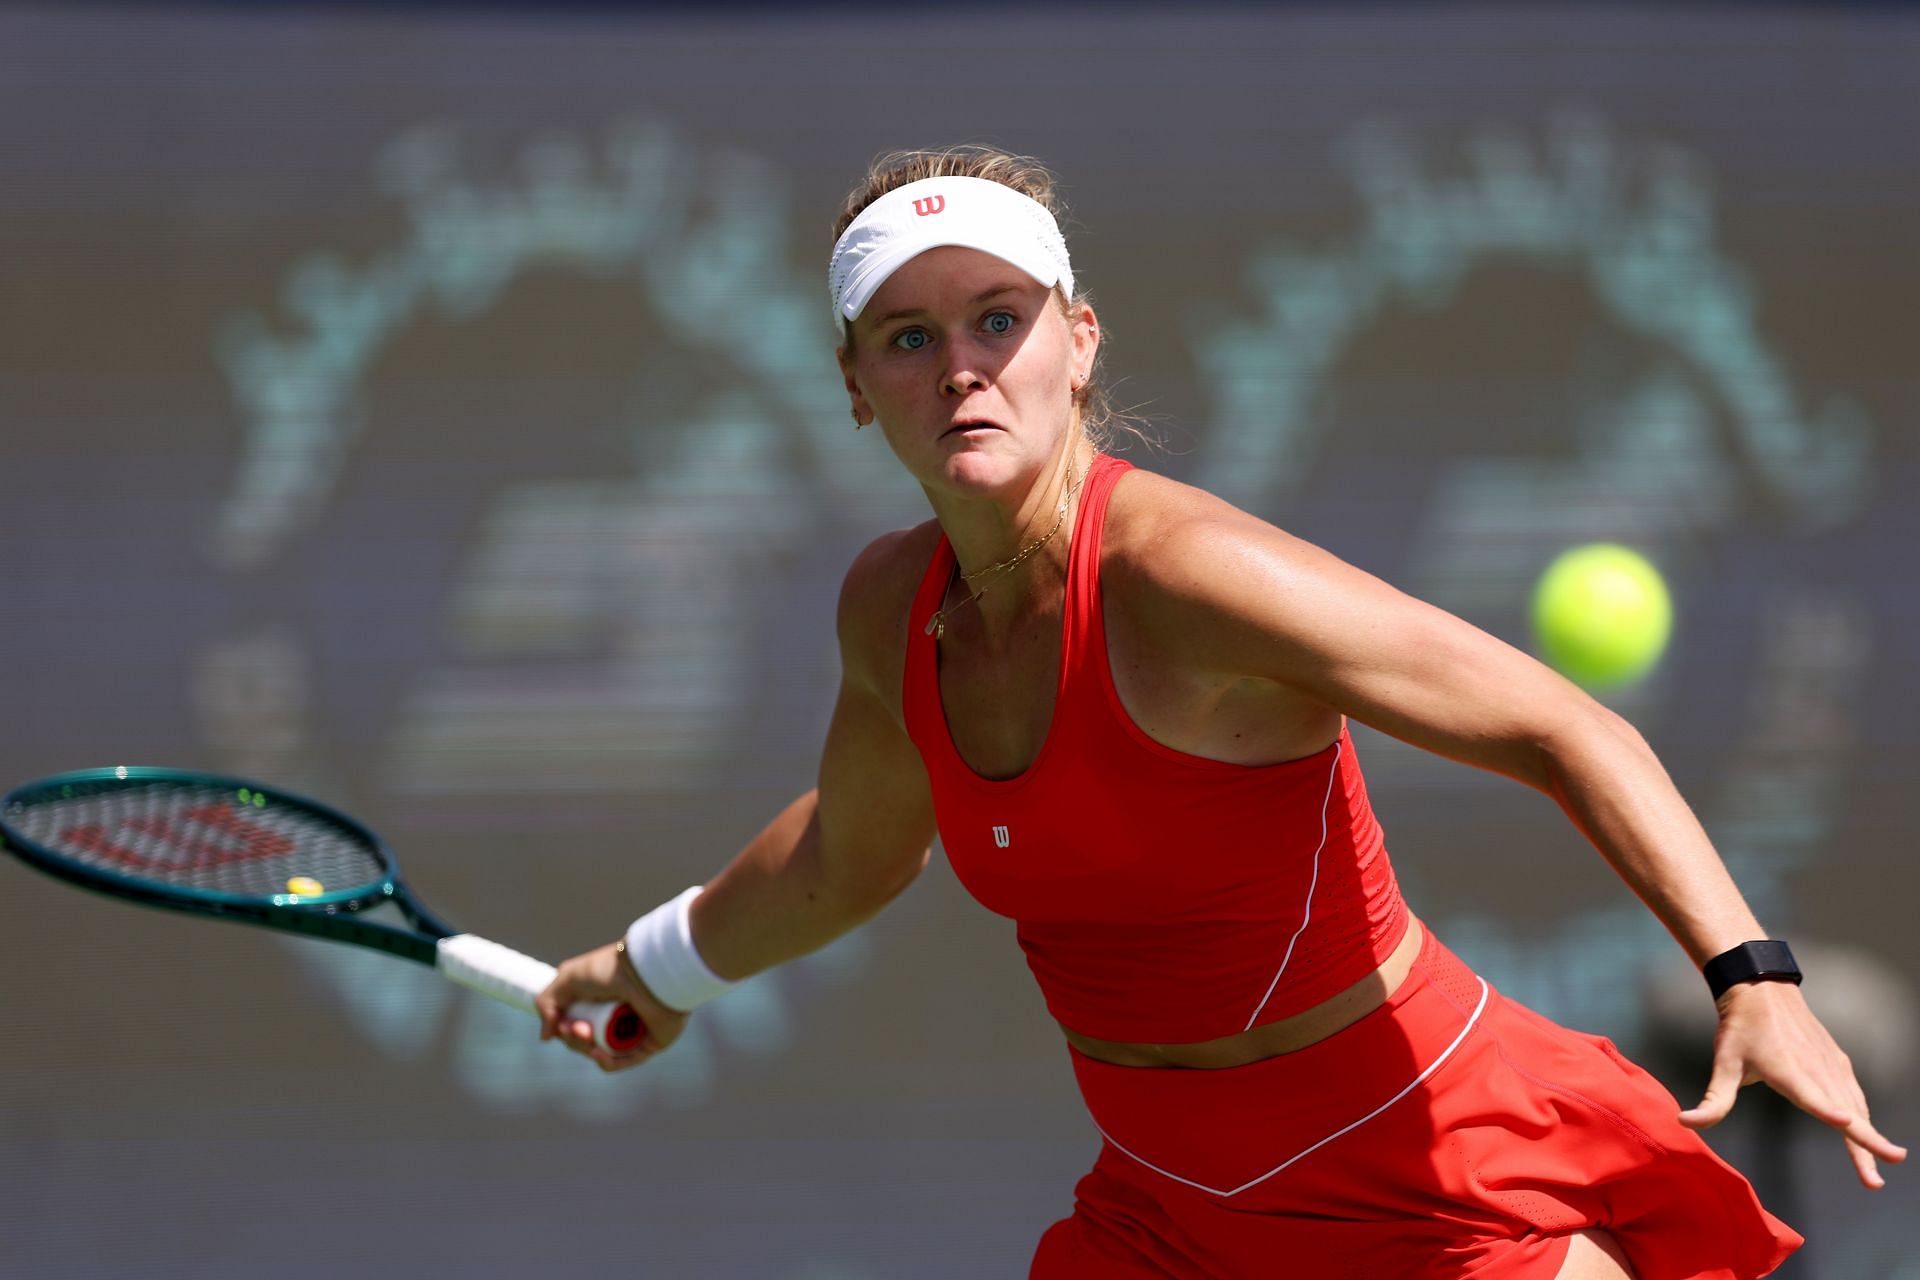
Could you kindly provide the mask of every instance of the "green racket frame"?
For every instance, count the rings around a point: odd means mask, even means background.
[[[450,979],[523,1009],[532,1010],[531,993],[551,978],[552,967],[453,928],[419,903],[403,881],[389,845],[365,825],[327,804],[247,779],[192,770],[144,766],[118,766],[70,771],[16,787],[0,799],[0,846],[37,870],[91,891],[164,910],[250,924],[361,946],[435,968]],[[292,893],[250,896],[151,882],[76,861],[46,847],[13,826],[7,816],[13,805],[110,793],[159,782],[231,791],[242,804],[260,809],[277,804],[314,813],[368,844],[383,870],[380,879],[312,895]],[[592,1023],[599,1044],[618,1051],[636,1046],[645,1036],[645,1025],[628,1005],[576,1004],[566,1015]],[[360,913],[391,903],[415,928],[411,930],[360,918]]]
[[[84,888],[167,910],[205,915],[355,943],[431,966],[437,962],[435,941],[403,929],[357,918],[355,914],[390,902],[433,940],[459,933],[415,901],[397,872],[391,848],[369,828],[331,806],[249,780],[198,771],[142,766],[83,769],[47,777],[17,788],[0,799],[0,844],[35,868]],[[315,895],[281,894],[253,897],[183,887],[158,888],[142,880],[73,861],[47,849],[12,828],[4,816],[13,804],[109,793],[155,782],[190,784],[231,791],[251,807],[280,803],[314,811],[368,842],[386,871],[381,879]]]

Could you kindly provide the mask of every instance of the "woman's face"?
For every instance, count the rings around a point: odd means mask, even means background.
[[[1073,420],[1072,391],[1089,373],[1099,339],[1092,308],[1064,316],[1053,291],[997,257],[969,248],[943,247],[925,251],[895,271],[869,301],[838,358],[858,418],[877,421],[896,455],[921,484],[968,497],[991,497],[1023,488],[1055,456]]]

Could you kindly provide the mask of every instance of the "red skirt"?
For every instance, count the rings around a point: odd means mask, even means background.
[[[1591,1227],[1612,1232],[1640,1280],[1745,1280],[1771,1272],[1803,1239],[1761,1207],[1747,1181],[1676,1120],[1680,1106],[1667,1090],[1604,1039],[1565,1029],[1497,993],[1429,933],[1410,975],[1386,1003],[1346,1029],[1304,1049],[1228,1070],[1137,1068],[1108,1065],[1070,1049],[1080,1090],[1106,1142],[1092,1171],[1077,1184],[1075,1212],[1044,1233],[1031,1268],[1035,1280],[1144,1277],[1220,1280],[1285,1275],[1305,1278],[1551,1280],[1564,1260],[1570,1233]]]

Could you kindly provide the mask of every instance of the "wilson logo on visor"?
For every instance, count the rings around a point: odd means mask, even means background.
[[[916,214],[920,216],[927,216],[941,212],[945,206],[944,195],[935,195],[930,197],[915,199],[913,203]]]

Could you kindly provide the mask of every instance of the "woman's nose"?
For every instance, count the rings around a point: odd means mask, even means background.
[[[988,383],[976,354],[969,351],[960,344],[956,344],[949,357],[941,388],[943,393],[962,396],[985,387]]]

